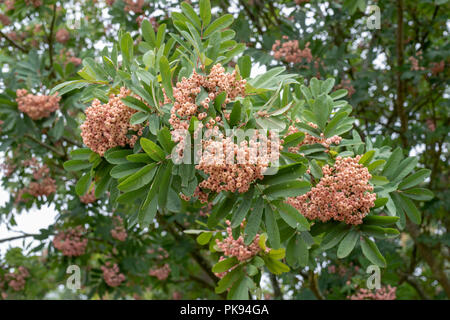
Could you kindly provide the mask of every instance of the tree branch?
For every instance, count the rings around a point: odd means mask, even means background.
[[[56,19],[57,12],[57,8],[56,4],[54,4],[53,9],[53,14],[48,37],[49,52],[50,66],[51,73],[49,74],[53,74],[53,37],[54,27]]]
[[[270,278],[274,292],[274,298],[276,299],[283,300],[283,295],[276,276],[277,275],[270,273]]]
[[[22,234],[24,235],[10,237],[8,238],[0,239],[0,243],[16,240],[24,238],[37,236],[40,234]]]
[[[43,147],[57,154],[58,156],[63,157],[65,156],[64,153],[63,153],[54,147],[51,146],[41,141],[33,136],[29,134],[26,134],[23,136],[29,139]]]
[[[262,29],[257,18],[251,11],[245,2],[245,1],[240,0],[239,2],[244,8],[244,9],[247,13],[254,25],[257,29],[259,34],[261,34],[262,36],[263,32]]]
[[[82,144],[76,141],[66,137],[61,138],[68,143],[78,147],[81,148],[83,147]]]
[[[23,52],[26,53],[29,51],[23,47],[22,46],[18,44],[14,41],[1,31],[0,30],[0,35],[6,39],[11,45]]]
[[[270,1],[268,1],[269,8],[278,26],[279,26],[281,25],[281,21],[278,16],[278,15],[275,11],[275,9],[272,2]]]
[[[215,287],[210,283],[204,279],[196,276],[194,275],[189,275],[189,277],[190,279],[199,283],[203,285],[203,287],[207,288],[215,292]]]
[[[408,146],[405,134],[407,131],[407,116],[405,112],[404,103],[405,98],[404,95],[404,91],[405,85],[402,79],[402,69],[404,62],[404,51],[403,28],[403,0],[397,0],[397,36],[396,40],[397,50],[397,90],[396,111],[397,115],[400,119],[401,126],[400,135],[401,140],[404,147]]]
[[[323,295],[320,290],[318,282],[318,278],[317,274],[315,274],[313,270],[310,270],[309,273],[308,282],[309,280],[309,286],[311,290],[314,294],[318,300],[323,300],[325,299]]]
[[[450,283],[444,270],[439,262],[433,254],[432,250],[418,239],[420,235],[420,231],[417,225],[413,224],[407,217],[406,219],[406,228],[411,236],[411,237],[416,245],[419,252],[429,266],[432,272],[433,276],[441,285],[446,293],[447,297],[450,297]]]
[[[405,281],[409,284],[416,290],[421,299],[426,300],[430,300],[430,298],[426,292],[424,290],[418,281],[410,274],[405,273],[401,271],[400,272],[401,274],[403,279],[401,279]]]
[[[206,274],[207,274],[214,284],[216,283],[215,278],[216,280],[216,277],[212,271],[212,268],[202,256],[196,251],[192,251],[189,253],[191,256],[197,263]],[[177,241],[183,241],[176,231],[160,217],[157,217],[158,222],[166,228],[174,237]],[[220,296],[224,299],[226,299],[226,295],[225,293],[218,295]],[[182,231],[183,230],[182,226],[177,226],[180,227]],[[177,225],[176,221],[174,225]]]

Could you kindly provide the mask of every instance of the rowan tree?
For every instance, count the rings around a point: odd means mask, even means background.
[[[38,233],[2,238],[1,242],[30,237],[34,246],[9,248],[0,259],[0,287],[3,299],[65,297],[78,298],[193,299],[286,299],[445,299],[450,293],[447,269],[448,200],[444,196],[448,186],[447,148],[448,138],[448,44],[447,1],[375,1],[382,14],[381,29],[369,29],[367,7],[372,1],[196,1],[190,2],[141,1],[75,1],[21,0],[1,2],[0,150],[3,158],[2,186],[10,195],[0,209],[0,221],[9,229],[15,227],[17,215],[32,215],[36,208],[51,206],[57,214],[54,223]],[[81,288],[75,292],[57,287],[66,283],[68,265],[78,265],[82,271]],[[381,289],[372,290],[366,285],[368,266],[381,268]]]

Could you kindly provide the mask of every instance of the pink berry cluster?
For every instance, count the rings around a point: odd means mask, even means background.
[[[246,80],[236,80],[236,71],[227,74],[221,64],[215,64],[207,76],[199,74],[194,70],[192,75],[188,78],[183,77],[181,81],[177,83],[173,90],[174,101],[169,122],[172,128],[172,140],[178,143],[176,148],[179,156],[183,156],[185,135],[181,132],[189,128],[191,118],[195,116],[201,121],[206,120],[206,124],[200,123],[198,130],[200,130],[205,126],[217,136],[221,136],[222,141],[202,140],[203,148],[218,149],[232,152],[233,159],[239,155],[243,158],[249,157],[248,146],[239,146],[230,140],[223,140],[223,135],[218,131],[223,119],[219,116],[207,119],[207,112],[211,104],[221,92],[227,93],[222,108],[240,96],[244,96]],[[248,184],[258,178],[262,178],[262,171],[261,164],[255,161],[251,164],[230,164],[225,162],[213,152],[202,153],[199,164],[196,168],[209,174],[209,178],[200,183],[194,194],[202,203],[207,201],[208,195],[202,191],[203,188],[217,192],[228,190],[244,192],[248,190]],[[201,101],[196,101],[203,88],[206,93],[205,98]],[[164,92],[164,104],[172,102]],[[258,160],[265,162],[267,167],[267,159]],[[183,199],[188,200],[190,198],[182,195]],[[194,135],[198,134],[197,130]]]
[[[207,112],[210,102],[214,101],[218,94],[225,92],[226,96],[223,106],[232,101],[239,96],[244,96],[246,80],[236,80],[236,70],[231,73],[225,73],[225,69],[220,64],[216,64],[212,68],[208,76],[199,75],[194,69],[192,76],[188,78],[183,77],[181,82],[180,80],[173,89],[173,95],[175,100],[171,112],[171,117],[169,121],[173,129],[188,129],[190,121],[192,116],[196,116],[200,121],[207,117]],[[205,99],[199,102],[200,106],[196,104],[197,95],[201,92],[201,88],[205,89],[208,95]],[[212,127],[216,122],[220,122],[222,119],[210,119],[206,127]],[[172,101],[165,95],[164,104],[169,103]],[[177,143],[177,137],[173,137]]]
[[[149,270],[149,275],[155,277],[159,280],[163,280],[167,279],[170,274],[171,270],[171,269],[168,263],[165,263],[165,264],[153,267],[153,268]],[[158,264],[160,264],[162,260],[169,258],[169,254],[164,248],[160,247],[156,250],[152,248],[151,248],[147,250],[148,254],[152,255],[156,254],[156,255],[155,259],[159,261]]]
[[[25,37],[25,33],[18,33],[15,31],[11,31],[7,33],[8,38],[15,42],[19,41],[23,41]]]
[[[27,6],[32,6],[35,8],[37,8],[43,4],[43,1],[41,0],[25,0],[26,7]],[[15,0],[5,0],[4,3],[5,3],[6,11],[13,10],[15,9]]]
[[[0,14],[0,22],[3,26],[7,26],[12,23],[11,22],[10,18],[6,15],[4,14]]]
[[[156,277],[157,279],[161,281],[167,279],[171,271],[169,264],[165,263],[164,265],[160,267],[156,267],[149,270],[149,275],[152,276]]]
[[[139,15],[136,19],[136,21],[139,27],[141,27],[141,25],[144,20],[148,20],[156,33],[159,26],[159,25],[156,18],[154,17],[147,18],[143,13],[142,15]]]
[[[369,289],[360,288],[356,293],[352,295],[347,297],[348,299],[353,300],[395,300],[396,298],[396,287],[392,287],[389,285],[386,287],[382,287],[379,289],[374,291],[370,291]]]
[[[351,80],[349,79],[343,79],[335,88],[336,90],[341,89],[346,89],[348,92],[348,96],[351,97],[356,91],[351,83]]]
[[[142,124],[136,125],[130,125],[130,117],[137,112],[137,111],[126,106],[120,99],[130,95],[131,91],[121,87],[119,95],[110,95],[108,103],[102,104],[98,99],[94,99],[91,106],[87,108],[85,112],[86,116],[86,120],[81,126],[81,134],[84,144],[101,156],[109,149],[118,146],[124,147],[127,144],[133,147],[139,136],[142,135],[144,126]],[[127,136],[129,130],[137,133],[129,137]]]
[[[41,165],[38,164],[36,159],[32,157],[32,159],[28,161],[24,161],[24,165],[32,167],[33,173],[33,178],[35,181],[31,181],[26,191],[34,197],[44,196],[48,196],[56,192],[56,185],[55,180],[50,177],[50,169],[45,164]]]
[[[272,47],[273,55],[275,59],[279,60],[283,60],[289,63],[301,63],[305,61],[309,63],[313,60],[313,56],[309,47],[309,42],[305,44],[305,48],[303,50],[299,48],[299,40],[294,40],[284,41],[276,40]],[[286,36],[282,36],[282,40],[286,40],[290,39]]]
[[[125,241],[127,237],[127,233],[123,223],[123,219],[119,216],[115,216],[113,219],[114,228],[110,231],[112,237],[117,240],[121,241]]]
[[[443,60],[439,62],[432,62],[430,66],[431,66],[431,71],[433,75],[437,75],[445,70],[445,61]]]
[[[87,246],[88,240],[87,238],[83,237],[85,229],[81,226],[77,226],[77,227],[63,231],[60,231],[54,238],[53,243],[54,247],[62,252],[64,256],[74,257],[79,256],[84,254]]]
[[[3,163],[0,164],[0,170],[2,170],[4,176],[7,177],[11,176],[13,174],[17,167],[12,161],[12,159],[8,157],[6,157]]]
[[[208,202],[206,206],[200,209],[202,210],[199,211],[199,215],[204,217],[208,216],[211,212],[213,208],[213,204],[212,202]]]
[[[33,157],[29,160],[23,161],[23,166],[32,168],[32,180],[27,187],[20,189],[16,197],[16,203],[25,201],[22,197],[24,193],[29,194],[35,198],[45,196],[47,197],[56,192],[56,181],[50,177],[50,170],[47,165],[43,164],[44,165],[39,164],[37,159]]]
[[[24,188],[17,190],[15,193],[15,199],[14,203],[17,204],[23,202],[21,203],[25,203],[29,201],[30,200],[29,198],[25,198],[23,197],[27,192],[26,193],[26,188]]]
[[[318,219],[324,222],[332,219],[354,225],[361,224],[364,217],[368,214],[376,199],[376,194],[372,193],[374,187],[368,183],[371,178],[370,172],[363,165],[358,163],[361,157],[360,154],[354,158],[348,157],[347,158],[337,157],[334,167],[327,165],[322,167],[323,176],[317,185],[304,195],[288,198],[287,202],[297,209],[307,218],[312,220]]]
[[[145,1],[143,0],[124,0],[125,5],[124,10],[124,11],[129,12],[133,12],[136,14],[142,13],[143,11],[143,9],[142,9],[145,3]]]
[[[432,132],[434,132],[436,129],[436,125],[433,119],[427,119],[426,122],[427,128]]]
[[[341,277],[343,277],[347,275],[351,275],[358,272],[360,270],[359,266],[354,266],[353,268],[353,264],[351,261],[349,267],[347,267],[343,265],[335,266],[337,265],[332,265],[328,266],[328,273],[331,274],[337,274]]]
[[[82,62],[82,59],[79,58],[75,56],[73,52],[64,48],[60,50],[59,58],[63,63],[65,65],[69,64],[67,63],[71,63],[75,66],[79,66]]]
[[[56,41],[62,44],[65,44],[70,38],[70,34],[68,30],[63,28],[56,32],[55,37]]]
[[[97,199],[95,195],[95,188],[92,188],[91,190],[86,193],[86,194],[79,197],[81,202],[85,204],[87,204],[95,202]]]
[[[305,136],[301,143],[296,146],[287,148],[290,153],[297,153],[302,145],[308,145],[315,144],[317,143],[322,145],[327,149],[333,144],[338,144],[342,141],[342,137],[336,135],[329,138],[325,138],[323,133],[320,134],[320,138],[315,137],[305,132]],[[295,125],[289,126],[287,135],[290,135],[299,132],[299,130]],[[313,128],[319,127],[315,124],[310,122],[307,124]],[[295,121],[300,123],[300,120]]]
[[[216,244],[220,251],[222,251],[225,256],[231,257],[235,257],[241,262],[249,259],[258,254],[262,250],[259,244],[259,235],[256,235],[252,243],[248,245],[244,245],[244,239],[242,235],[236,240],[233,237],[232,232],[231,223],[228,219],[226,222],[227,226],[226,231],[228,236],[222,240],[216,239]]]
[[[30,277],[29,276],[29,272],[25,267],[21,266],[17,267],[17,272],[12,273],[8,273],[5,275],[5,279],[8,283],[8,286],[14,290],[15,291],[20,291],[24,289],[26,282],[26,278]]]
[[[25,27],[24,31],[16,31],[12,30],[6,33],[6,37],[15,42],[21,42],[28,41],[33,48],[39,48],[40,44],[39,37],[38,33],[40,32],[41,25],[38,24],[34,25],[30,24]],[[10,25],[12,21],[7,15],[0,14],[0,22],[5,26]]]
[[[125,281],[125,275],[121,273],[119,268],[117,264],[112,265],[110,261],[106,262],[104,266],[100,266],[103,273],[103,277],[106,283],[111,287],[115,287],[120,286],[121,283]]]
[[[34,95],[30,93],[25,89],[18,89],[16,92],[17,97],[16,100],[18,104],[18,109],[22,112],[28,115],[31,119],[36,120],[49,117],[51,113],[59,109],[59,102],[61,98],[56,93],[50,96],[44,95]]]
[[[152,255],[156,253],[157,254],[156,259],[159,260],[167,259],[169,256],[169,254],[164,248],[160,247],[156,251],[152,248],[148,249],[147,252],[147,253]]]
[[[425,67],[419,65],[419,62],[422,61],[423,58],[422,53],[423,53],[422,51],[418,51],[416,54],[416,57],[412,56],[411,56],[407,59],[409,60],[411,64],[411,68],[409,68],[413,71],[421,71],[425,70]]]
[[[222,191],[227,191],[244,193],[248,190],[252,182],[258,179],[262,179],[264,171],[272,161],[276,161],[279,156],[279,151],[281,147],[278,140],[273,137],[268,138],[266,134],[255,131],[255,134],[248,141],[244,140],[238,145],[229,137],[218,140],[203,140],[203,147],[204,151],[196,168],[210,175],[207,179],[202,181],[198,186],[201,189],[207,189],[218,193]],[[262,154],[258,152],[262,144],[264,144],[267,151]],[[274,154],[271,150],[275,150]]]
[[[235,257],[241,262],[245,261],[251,258],[256,255],[262,250],[259,244],[260,235],[258,233],[255,237],[252,243],[248,245],[245,245],[243,235],[239,236],[238,239],[234,239],[232,233],[231,222],[227,219],[226,223],[228,226],[226,230],[228,236],[222,240],[216,239],[216,243],[218,250],[223,252],[223,256],[220,257],[219,261],[225,260],[227,256],[228,257]],[[216,277],[222,278],[235,267],[232,268],[224,272],[219,273],[215,273]],[[242,229],[244,226],[244,222],[240,224]],[[267,247],[266,252],[268,252],[271,250]]]
[[[5,11],[7,11],[14,10],[15,2],[15,0],[6,0],[4,1],[5,7]]]
[[[181,292],[177,291],[174,291],[172,294],[172,299],[175,300],[181,300],[183,296]]]
[[[47,196],[47,197],[56,192],[56,187],[55,180],[49,177],[47,177],[38,182],[34,181],[30,183],[26,191],[29,194],[36,198],[40,196]]]
[[[36,8],[37,8],[43,4],[43,1],[41,0],[25,0],[25,2],[27,6],[31,6],[31,5],[35,7]]]

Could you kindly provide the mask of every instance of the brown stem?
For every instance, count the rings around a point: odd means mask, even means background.
[[[432,172],[430,176],[429,188],[434,189],[437,184],[438,179],[437,178],[441,154],[442,154],[442,146],[446,138],[446,135],[444,135],[441,140],[437,142],[437,144],[438,150],[436,151],[433,146],[432,151],[433,149],[432,153],[434,154],[434,159],[432,168]]]
[[[405,85],[402,79],[402,69],[404,62],[404,51],[403,28],[403,0],[398,0],[397,3],[397,62],[397,90],[396,111],[397,115],[400,119],[401,126],[400,135],[401,140],[404,147],[408,146],[405,134],[407,131],[407,116],[405,112],[404,104],[405,96],[404,97],[405,89]]]
[[[263,34],[262,28],[261,27],[257,18],[252,12],[245,2],[245,1],[240,0],[239,2],[244,8],[244,9],[257,29],[259,34]]]
[[[194,281],[198,282],[200,284],[205,288],[212,290],[214,293],[215,291],[215,289],[213,285],[204,279],[200,277],[198,277],[194,275],[190,275],[189,278]]]
[[[402,276],[402,280],[400,282],[403,280],[412,286],[416,291],[422,300],[430,300],[430,298],[418,281],[410,274],[400,272]]]
[[[318,300],[323,300],[325,299],[323,295],[320,290],[318,282],[318,275],[313,272],[315,271],[310,270],[309,273],[308,282],[309,280],[309,286],[311,290]]]
[[[413,224],[407,217],[406,228],[411,236],[416,245],[419,252],[429,266],[432,272],[433,277],[439,282],[446,293],[447,297],[450,297],[450,283],[445,272],[442,267],[441,263],[437,260],[432,251],[430,247],[419,241],[419,237],[421,233],[417,225]]]
[[[278,26],[279,26],[281,25],[281,21],[278,16],[278,15],[275,11],[275,9],[272,2],[270,1],[268,1],[269,8]]]
[[[212,271],[212,268],[207,262],[199,253],[199,251],[191,251],[190,254],[191,256],[197,263],[201,268],[209,277],[211,279],[213,283],[217,282],[215,281],[216,277]],[[178,233],[174,228],[165,222],[161,217],[157,217],[158,222],[168,230],[177,241],[183,241],[183,240]],[[225,293],[218,295],[220,296],[224,299],[226,299],[226,295]],[[181,227],[181,231],[183,228],[180,226],[177,227]],[[174,225],[177,225],[176,221]]]
[[[430,31],[428,30],[427,30],[420,41],[422,50],[426,49],[426,48],[430,42],[428,41],[426,41]],[[440,5],[436,6],[434,11],[430,23],[429,21],[429,25],[431,28],[436,17],[440,6],[438,6]]]
[[[52,151],[58,155],[58,156],[63,157],[65,156],[64,153],[63,153],[57,149],[41,141],[33,136],[29,134],[26,134],[23,136],[29,139],[43,147],[51,151]]]
[[[81,148],[83,147],[81,143],[78,142],[73,140],[66,137],[61,138],[68,143],[78,147]]]
[[[23,52],[26,53],[29,51],[25,49],[25,48],[18,44],[1,31],[0,30],[0,35],[6,39],[11,45]]]
[[[271,273],[270,276],[270,278],[274,292],[274,298],[279,300],[283,300],[283,295],[277,279],[276,275]]]
[[[30,237],[38,236],[38,234],[22,234],[24,235],[10,237],[8,238],[0,239],[0,243],[16,240],[25,238]]]

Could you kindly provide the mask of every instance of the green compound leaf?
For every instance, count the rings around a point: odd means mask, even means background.
[[[150,183],[155,175],[157,168],[157,163],[152,163],[145,166],[141,169],[127,178],[118,185],[118,189],[125,192],[136,190]]]
[[[338,247],[337,254],[338,258],[342,259],[343,258],[347,257],[353,250],[359,237],[359,233],[355,230],[352,230],[346,235],[340,243]]]
[[[236,257],[232,257],[224,260],[220,261],[213,266],[212,271],[215,273],[219,273],[227,271],[234,266],[239,263],[239,262]]]
[[[165,154],[163,150],[157,145],[152,141],[146,138],[140,138],[140,143],[143,149],[147,154],[147,155],[155,161],[161,161],[165,159]]]
[[[362,251],[365,257],[371,262],[381,267],[385,268],[386,266],[386,261],[384,257],[382,255],[375,243],[367,237],[363,237],[361,241],[361,245]]]
[[[256,201],[254,208],[252,211],[250,211],[247,224],[245,228],[244,235],[244,242],[247,246],[248,245],[252,242],[256,235],[259,229],[261,223],[264,205],[263,197],[259,197]]]
[[[215,31],[224,29],[231,25],[233,22],[233,16],[230,14],[226,14],[215,20],[208,26],[203,34],[204,37],[206,38],[211,35]]]
[[[289,181],[269,186],[269,187],[264,190],[264,194],[273,198],[283,197],[293,197],[301,195],[307,193],[310,189],[311,186],[309,182],[303,181],[293,180],[295,181]]]

